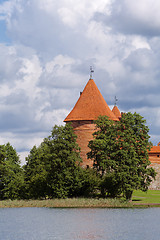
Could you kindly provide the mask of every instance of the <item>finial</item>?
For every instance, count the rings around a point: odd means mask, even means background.
[[[94,71],[91,65],[90,68],[90,79],[92,79],[92,74]]]
[[[117,105],[117,101],[118,101],[117,97],[115,95],[115,107]]]

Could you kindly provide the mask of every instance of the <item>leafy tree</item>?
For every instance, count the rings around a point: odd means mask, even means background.
[[[94,192],[97,185],[96,184],[95,172],[87,170],[82,169],[79,165],[81,159],[79,153],[79,148],[76,142],[76,137],[70,124],[63,126],[54,126],[50,136],[43,141],[39,147],[34,146],[30,152],[29,156],[26,159],[26,164],[24,167],[25,172],[26,192],[26,198],[61,198],[77,196],[88,195]]]
[[[75,188],[72,196],[77,197],[83,196],[84,197],[90,197],[97,196],[97,192],[99,192],[100,180],[100,175],[93,169],[92,168],[84,169],[81,167],[79,167],[77,182],[78,184]]]
[[[121,120],[117,122],[110,120],[105,116],[100,116],[96,122],[97,130],[94,134],[94,139],[88,143],[91,150],[88,154],[88,157],[94,160],[94,169],[95,167],[99,173],[100,171],[103,180],[101,186],[103,195],[107,191],[111,195],[115,196],[121,193],[127,198],[125,199],[131,199],[132,195],[134,189],[139,189],[143,191],[147,191],[151,181],[155,176],[155,172],[153,168],[149,167],[150,163],[148,155],[148,151],[150,148],[151,144],[149,141],[148,128],[145,124],[146,122],[143,117],[136,113],[133,114],[129,112],[130,113],[123,114]]]
[[[74,134],[73,129],[70,124],[66,124],[65,126],[55,126],[52,131],[51,136],[44,140],[44,144],[48,145],[49,151],[46,157],[48,162],[50,163],[50,168],[48,171],[48,175],[47,182],[50,189],[49,196],[61,198],[62,197],[71,197],[74,193],[74,189],[79,185],[78,178],[78,173],[79,169],[78,164],[80,163],[81,159],[79,153],[79,148],[76,142],[76,135]]]
[[[26,165],[24,166],[25,180],[25,193],[24,198],[45,198],[47,194],[47,167],[49,168],[48,164],[46,160],[46,155],[48,151],[47,150],[47,146],[46,146],[42,144],[38,147],[34,146],[31,150],[30,153],[26,159]]]
[[[42,142],[39,147],[34,146],[31,150],[29,155],[26,159],[26,164],[24,167],[25,174],[26,192],[25,198],[63,198],[70,197],[87,196],[94,193],[98,186],[98,177],[96,172],[92,169],[89,170],[83,169],[79,166],[81,159],[79,153],[79,148],[76,142],[76,137],[70,124],[63,126],[59,126],[55,125],[52,130],[51,135]]]
[[[10,143],[5,144],[7,145],[0,145],[0,199],[4,199],[8,198],[13,199],[22,197],[21,196],[24,181],[23,171],[20,165],[20,162],[19,157],[16,151],[10,144]]]

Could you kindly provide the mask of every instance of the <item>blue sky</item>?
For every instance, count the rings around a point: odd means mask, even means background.
[[[23,162],[33,145],[39,145],[43,139],[49,135],[52,128],[55,124],[62,125],[63,121],[76,102],[79,96],[79,92],[83,90],[89,78],[89,69],[92,64],[94,68],[94,80],[109,106],[113,107],[115,97],[117,95],[119,111],[126,112],[139,113],[145,118],[150,129],[151,141],[156,145],[160,140],[160,96],[159,92],[160,86],[160,2],[156,0],[141,0],[137,1],[129,0],[95,0],[91,1],[81,0],[8,0],[4,1],[0,0],[0,99],[0,144],[10,142],[19,153]]]
[[[2,21],[1,19],[0,24],[0,43],[3,43],[7,44],[5,45],[10,44],[10,40],[7,35],[7,30],[5,21]]]

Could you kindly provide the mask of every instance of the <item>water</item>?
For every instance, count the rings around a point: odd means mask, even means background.
[[[98,240],[160,240],[160,208],[136,209],[70,209],[38,208],[17,208],[11,209],[0,209],[0,240],[88,240],[89,239]]]

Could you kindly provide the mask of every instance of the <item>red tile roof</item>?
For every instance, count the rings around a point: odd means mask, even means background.
[[[117,106],[114,106],[112,110],[112,111],[116,117],[120,119],[121,118],[121,114]]]
[[[159,153],[160,155],[160,145],[159,142],[157,146],[152,146],[151,151],[150,149],[149,153],[157,153],[158,154]]]
[[[96,120],[101,114],[102,116],[106,115],[110,118],[109,119],[117,121],[119,120],[110,109],[99,90],[96,85],[93,79],[90,79],[86,85],[83,91],[74,107],[67,117],[66,117],[64,121],[67,122],[67,121],[86,120]]]

